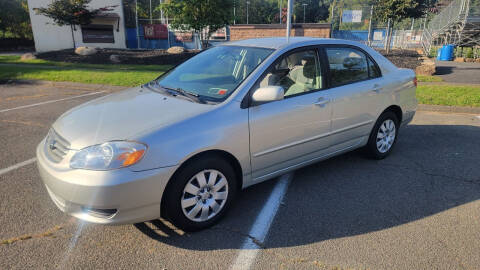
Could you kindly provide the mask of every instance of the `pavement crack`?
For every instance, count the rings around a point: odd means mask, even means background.
[[[26,234],[21,236],[9,238],[9,239],[0,240],[0,245],[9,245],[19,241],[30,240],[28,239],[38,238],[55,237],[54,233],[64,228],[62,227],[64,226],[58,225],[45,231],[41,233],[35,234]]]
[[[480,179],[471,179],[442,174],[440,174],[428,172],[422,166],[420,170],[407,167],[397,164],[383,163],[382,165],[393,167],[405,170],[422,173],[423,174],[428,176],[439,177],[447,178],[456,180],[461,181],[467,183],[478,185],[480,186]]]

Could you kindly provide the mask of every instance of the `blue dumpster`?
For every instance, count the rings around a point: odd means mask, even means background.
[[[437,60],[444,61],[452,61],[453,59],[454,49],[454,45],[450,44],[448,45],[444,45],[441,49],[437,57]]]

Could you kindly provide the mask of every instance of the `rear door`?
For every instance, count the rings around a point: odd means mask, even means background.
[[[380,71],[371,58],[362,50],[353,46],[331,45],[333,46],[325,46],[323,55],[328,67],[328,83],[332,97],[332,105],[333,109],[332,116],[332,150],[339,150],[350,147],[356,146],[365,136],[369,134],[376,116],[377,108],[381,103],[382,81]]]

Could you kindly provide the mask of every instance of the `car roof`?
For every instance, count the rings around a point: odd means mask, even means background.
[[[259,38],[249,39],[227,42],[221,45],[228,46],[246,46],[253,47],[268,48],[277,50],[286,47],[297,47],[315,44],[344,44],[357,45],[359,44],[347,40],[327,38],[300,37],[290,37],[287,41],[287,37],[271,37],[267,38]]]

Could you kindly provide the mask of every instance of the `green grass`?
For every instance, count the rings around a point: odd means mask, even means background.
[[[54,81],[62,81],[123,86],[136,86],[154,79],[163,73],[171,67],[170,65],[132,65],[82,64],[50,61],[39,59],[21,61],[19,56],[5,55],[7,56],[0,56],[0,64],[9,64],[7,65],[0,65],[0,79],[28,79]]]
[[[418,75],[417,74],[417,78],[418,82],[441,82],[444,80],[440,77],[434,76]]]
[[[73,63],[52,61],[40,59],[24,60],[20,60],[20,56],[12,55],[0,55],[0,63],[7,64],[22,64],[46,66],[50,66],[70,68],[81,69],[98,69],[121,70],[148,71],[156,71],[161,70],[165,71],[171,67],[170,65],[137,65],[115,64],[93,64]]]
[[[459,106],[480,107],[480,86],[467,86],[445,85],[419,85],[417,88],[417,99],[420,104],[440,105],[453,106]]]
[[[106,70],[98,69],[94,70],[82,69],[70,69],[44,68],[17,66],[0,66],[0,79],[27,79],[53,81],[63,81],[85,83],[124,86],[136,86],[152,80],[164,72],[165,71],[138,71]]]

